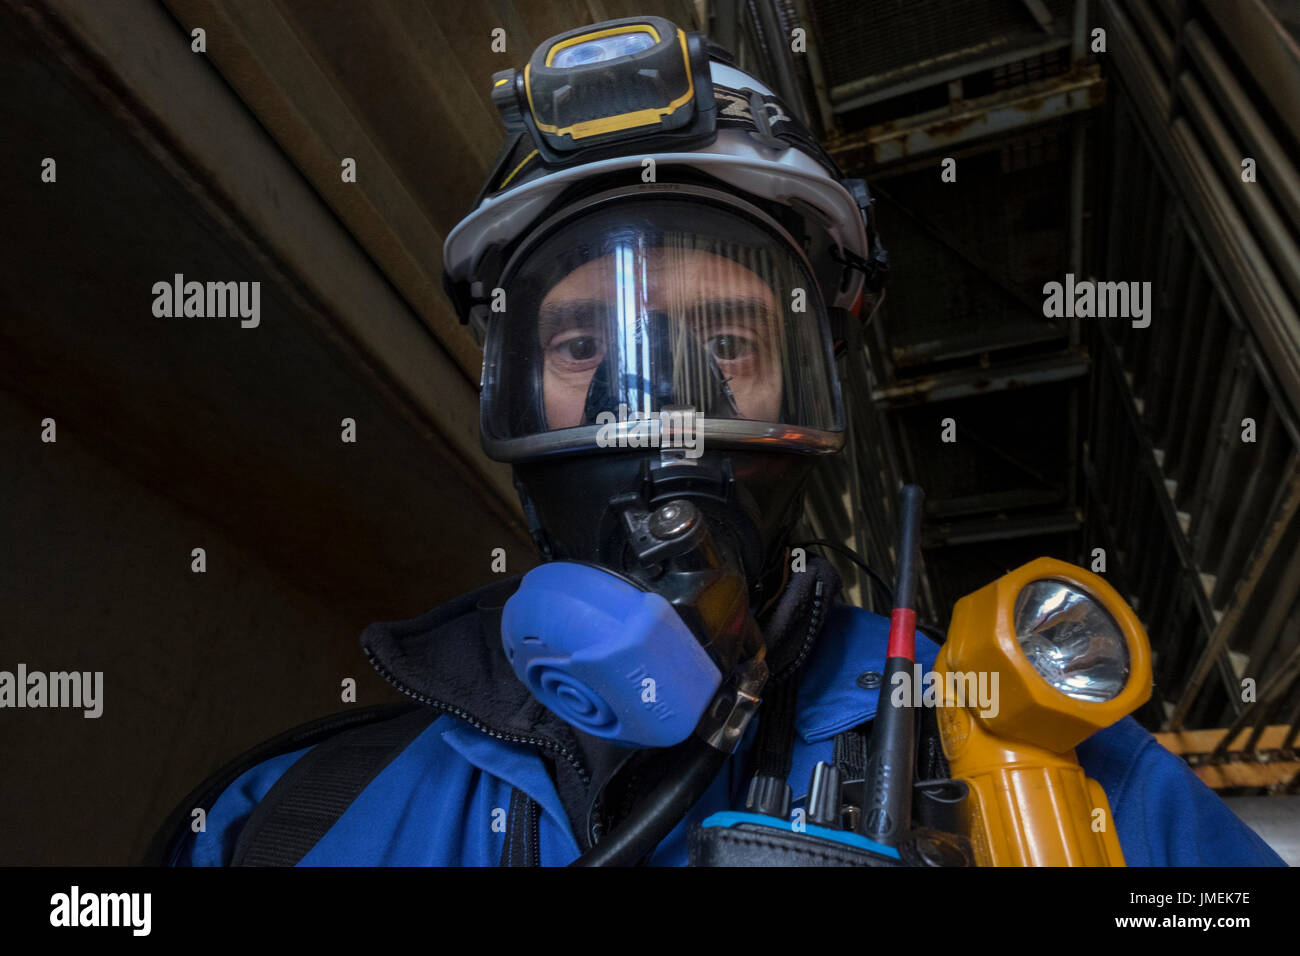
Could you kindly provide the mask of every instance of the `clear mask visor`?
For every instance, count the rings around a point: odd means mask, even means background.
[[[842,419],[824,306],[806,263],[787,237],[754,218],[696,200],[662,199],[609,205],[564,222],[522,254],[503,281],[507,309],[491,318],[485,344],[483,419],[485,437],[497,443],[564,432],[563,444],[584,440],[574,429],[593,430],[613,422],[622,430],[640,422],[689,420],[709,433],[709,423],[731,423],[716,434],[757,437],[779,433],[797,443],[799,431],[838,432]],[[740,423],[788,428],[740,427]]]

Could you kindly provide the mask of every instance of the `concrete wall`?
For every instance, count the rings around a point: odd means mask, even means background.
[[[345,709],[339,689],[345,676],[357,679],[358,706],[401,697],[369,668],[359,648],[357,622],[284,578],[247,545],[92,452],[68,418],[55,443],[40,442],[42,411],[0,391],[0,562],[0,669],[12,672],[20,661],[33,671],[103,671],[103,715],[89,720],[78,710],[6,710],[0,713],[0,865],[119,864],[136,862],[165,814],[216,766],[273,734],[319,715]],[[206,549],[207,572],[192,573],[190,552],[195,546]]]
[[[98,720],[71,711],[0,709],[0,864],[122,864],[136,861],[165,814],[211,771],[240,752],[307,719],[346,709],[339,682],[358,680],[357,707],[393,698],[359,651],[358,634],[371,621],[410,618],[492,578],[491,551],[502,547],[512,574],[535,560],[504,467],[486,460],[478,444],[474,381],[209,63],[190,52],[187,36],[161,5],[134,1],[52,11],[44,4],[0,3],[0,86],[15,93],[0,100],[0,179],[5,185],[0,250],[0,670],[103,671],[105,704]],[[178,273],[199,281],[259,282],[261,313],[257,328],[242,328],[238,318],[155,315],[153,285]],[[206,549],[206,572],[190,570],[195,546]],[[57,442],[41,441],[45,418],[55,420]],[[58,162],[55,181],[41,181],[46,157]],[[342,441],[344,417],[356,422],[356,442]]]

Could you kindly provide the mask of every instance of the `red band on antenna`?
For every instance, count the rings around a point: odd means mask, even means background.
[[[901,657],[915,661],[915,634],[916,614],[914,610],[906,608],[895,608],[891,615],[887,657]]]

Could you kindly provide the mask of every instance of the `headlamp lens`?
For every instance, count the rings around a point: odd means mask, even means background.
[[[655,42],[653,35],[648,30],[614,35],[579,43],[562,49],[555,54],[549,65],[554,68],[569,68],[589,65],[640,52],[654,46]]]
[[[1105,607],[1089,595],[1063,580],[1043,579],[1028,584],[1017,596],[1014,621],[1018,642],[1033,667],[1054,688],[1072,698],[1088,702],[1105,702],[1117,696],[1127,684],[1130,671],[1130,661],[1127,643],[1118,625]]]

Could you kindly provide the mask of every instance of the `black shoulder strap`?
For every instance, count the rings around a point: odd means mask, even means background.
[[[792,576],[774,607],[763,621],[764,633],[774,649],[768,663],[773,676],[764,689],[764,699],[759,710],[757,735],[754,751],[751,795],[760,799],[763,791],[780,794],[784,791],[793,760],[798,692],[801,672],[824,628],[830,606],[840,587],[839,577],[826,559],[812,557],[804,572]]]
[[[201,809],[206,814],[235,780],[257,765],[278,756],[315,745],[343,730],[396,717],[420,707],[411,701],[351,709],[314,720],[284,732],[231,760],[197,786],[169,813],[151,841],[141,862],[144,866],[170,866],[184,841],[192,836],[191,823],[195,809]]]
[[[281,777],[254,810],[239,836],[231,862],[233,866],[295,866],[316,844],[363,791],[439,714],[430,708],[416,707],[397,717],[347,730],[317,744]]]

